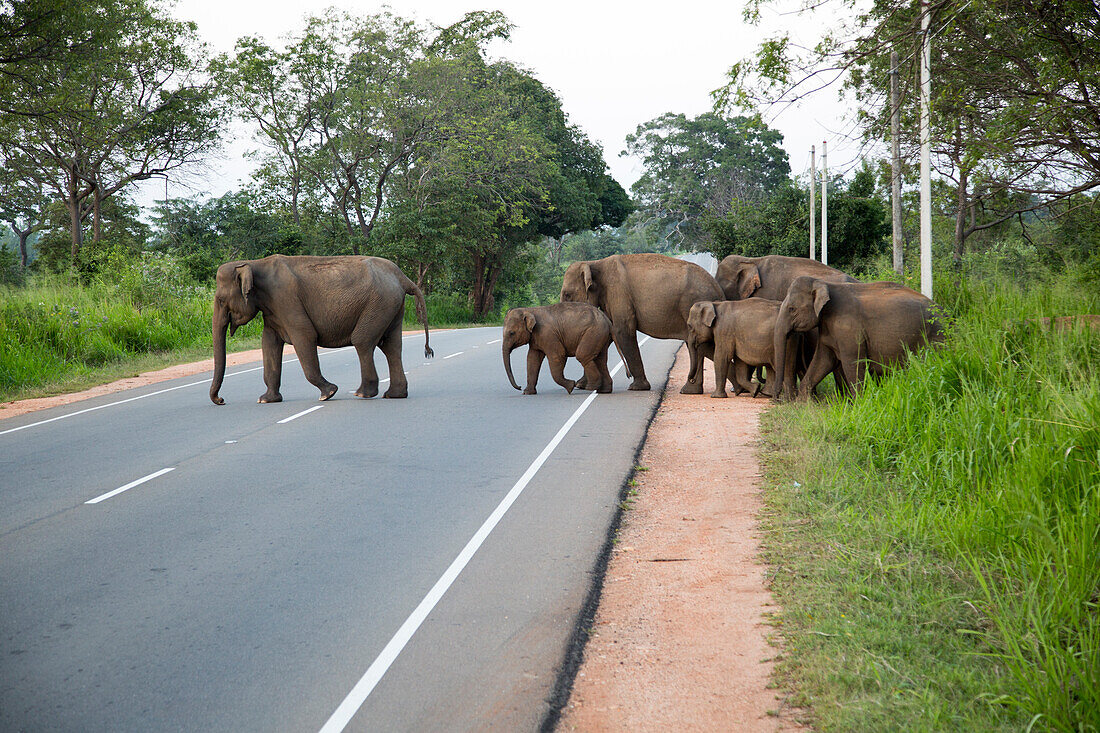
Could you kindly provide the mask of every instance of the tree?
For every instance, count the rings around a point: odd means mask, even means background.
[[[0,147],[6,159],[17,154],[37,184],[52,188],[68,210],[72,261],[76,261],[84,238],[83,223],[91,215],[94,240],[102,236],[102,207],[105,201],[134,182],[164,175],[205,158],[218,143],[220,121],[214,86],[203,78],[195,25],[172,20],[160,6],[140,0],[95,0],[88,4],[58,0],[51,11],[72,21],[50,20],[47,26],[63,34],[37,55],[29,54],[5,64],[0,79]],[[41,2],[13,3],[11,26],[37,28],[43,7]]]
[[[642,160],[645,171],[632,188],[641,209],[647,213],[653,223],[667,231],[666,237],[678,244],[696,248],[706,248],[709,234],[700,224],[705,216],[722,217],[735,205],[762,201],[785,181],[789,171],[786,153],[781,147],[782,134],[767,127],[759,117],[725,117],[709,112],[690,120],[685,115],[669,113],[638,126],[635,133],[627,136],[627,147],[623,154],[636,156]]]
[[[955,260],[960,261],[970,236],[1100,185],[1100,38],[1094,30],[1100,23],[1100,7],[1088,0],[1055,3],[1038,0],[933,0],[929,5],[932,16],[933,87],[933,169],[954,184]],[[733,64],[728,85],[716,92],[716,106],[723,109],[790,103],[839,80],[861,106],[859,119],[869,141],[886,140],[890,110],[885,90],[891,49],[900,51],[903,67],[902,144],[910,157],[917,147],[917,50],[920,37],[920,5],[906,0],[876,0],[857,20],[853,34],[827,33],[816,47],[800,52],[785,34],[764,41],[753,58]],[[814,4],[811,13],[829,5],[851,12],[850,0]],[[765,0],[755,0],[746,7],[746,16],[757,19]]]
[[[771,254],[806,257],[809,237],[808,191],[788,178],[765,202],[750,204],[737,204],[725,216],[709,218],[703,223],[712,236],[712,252],[719,260],[730,254],[756,257]],[[887,251],[890,229],[887,205],[875,196],[873,172],[865,165],[847,184],[836,180],[830,182],[828,228],[829,264],[849,272],[858,271],[871,260]]]
[[[28,240],[31,235],[46,228],[48,224],[47,209],[50,201],[42,185],[34,178],[33,173],[26,170],[19,156],[9,154],[0,169],[0,221],[7,222],[17,238],[20,262],[20,266],[25,269],[28,264]]]

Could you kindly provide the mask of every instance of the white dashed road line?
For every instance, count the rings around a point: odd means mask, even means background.
[[[174,467],[169,467],[153,473],[129,483],[123,486],[101,495],[93,499],[86,501],[85,504],[96,504],[128,490],[158,477],[174,470]]]

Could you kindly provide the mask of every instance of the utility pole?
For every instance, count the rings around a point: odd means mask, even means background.
[[[827,202],[827,187],[828,183],[827,164],[827,143],[823,140],[821,194],[822,200],[821,227],[821,263],[828,265]]]
[[[901,188],[900,129],[900,111],[898,81],[898,53],[892,50],[890,61],[891,137],[891,175],[893,238],[893,270],[899,274],[903,274],[903,246]]]
[[[921,203],[920,208],[921,248],[921,291],[928,299],[933,297],[931,250],[931,191],[930,168],[930,101],[931,89],[930,66],[930,13],[929,0],[921,0],[922,17],[921,15],[922,39],[920,72],[921,82],[920,107],[920,179]]]
[[[816,259],[816,234],[815,230],[816,218],[816,187],[817,183],[816,176],[816,147],[811,145],[811,177],[809,189],[810,206],[809,221],[809,257],[812,261]]]

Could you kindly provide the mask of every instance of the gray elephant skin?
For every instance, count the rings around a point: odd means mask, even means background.
[[[611,393],[613,384],[607,365],[609,347],[612,341],[612,323],[602,311],[585,303],[560,303],[547,306],[510,309],[506,315],[503,328],[502,351],[505,369],[510,383],[516,390],[520,389],[513,376],[510,354],[518,346],[528,345],[527,366],[527,382],[523,394],[527,395],[536,394],[536,386],[543,359],[547,359],[553,380],[571,394],[574,388],[593,389],[601,393]],[[584,366],[584,377],[576,382],[563,376],[567,357],[574,357]]]
[[[273,255],[264,259],[232,261],[221,265],[217,272],[212,321],[215,369],[209,397],[217,405],[225,404],[219,393],[224,378],[226,358],[226,336],[262,312],[264,324],[262,334],[263,378],[268,390],[257,399],[261,403],[280,402],[283,345],[292,343],[307,380],[320,390],[320,400],[330,399],[339,388],[325,379],[320,372],[317,348],[356,347],[361,367],[361,383],[355,395],[366,398],[378,395],[379,381],[373,358],[374,347],[380,348],[387,359],[391,383],[384,397],[405,398],[409,388],[401,360],[402,326],[406,295],[414,296],[417,315],[424,326],[426,358],[434,355],[428,344],[428,328],[424,295],[392,261],[377,257],[355,256],[322,257]]]
[[[659,254],[611,255],[601,260],[573,262],[564,274],[560,301],[587,303],[601,309],[611,319],[614,341],[621,352],[632,380],[629,390],[650,390],[650,384],[646,377],[639,350],[637,333],[641,332],[655,338],[688,340],[688,313],[695,302],[726,299],[717,281],[699,265]],[[702,394],[702,380],[691,374],[681,393]],[[712,358],[713,349],[703,346],[703,352],[694,356],[701,358]]]
[[[828,282],[858,282],[856,279],[839,270],[807,258],[770,255],[755,258],[731,255],[720,261],[716,274],[716,279],[728,300],[738,300],[750,297],[757,297],[781,301],[785,298],[790,285],[797,277],[810,276]]]
[[[911,289],[892,282],[854,283],[832,283],[809,277],[799,277],[791,284],[777,317],[774,333],[777,373],[782,373],[786,360],[781,348],[791,333],[818,329],[818,341],[813,358],[798,388],[799,398],[807,398],[824,376],[839,366],[845,382],[854,389],[859,389],[867,372],[879,375],[904,362],[908,355],[929,343],[941,341],[943,336],[930,299]]]
[[[711,396],[717,398],[727,398],[726,384],[732,365],[735,394],[749,392],[754,398],[758,393],[761,385],[752,383],[750,378],[754,367],[767,366],[769,377],[764,393],[773,397],[779,395],[780,379],[774,379],[775,324],[780,310],[780,301],[752,297],[736,301],[706,301],[695,303],[689,313],[688,324],[691,331],[689,344],[713,343],[715,376],[715,388]],[[796,339],[786,339],[786,373],[782,382],[789,390],[794,388]],[[692,363],[691,370],[699,366]]]

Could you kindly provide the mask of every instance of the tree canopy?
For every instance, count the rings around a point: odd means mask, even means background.
[[[1034,210],[1052,210],[1053,203],[1100,186],[1100,6],[1088,0],[1053,3],[1040,0],[932,0],[928,5],[931,16],[933,169],[954,187],[955,259],[961,258],[968,236]],[[732,65],[729,83],[715,94],[720,109],[749,108],[798,100],[829,84],[839,83],[858,104],[858,120],[869,143],[888,140],[891,109],[887,92],[891,50],[900,56],[902,152],[911,161],[918,147],[918,50],[921,38],[920,3],[898,0],[876,0],[860,14],[852,0],[826,0],[802,11],[815,14],[831,8],[855,18],[855,24],[827,31],[816,46],[807,50],[793,42],[788,32],[763,41],[753,56]],[[746,6],[746,18],[758,20],[761,7],[780,3],[754,0]]]
[[[726,216],[734,206],[761,202],[784,183],[790,171],[786,152],[780,147],[782,135],[764,124],[759,116],[726,117],[713,113],[705,113],[695,118],[668,113],[638,126],[636,132],[626,137],[627,147],[623,154],[636,156],[643,162],[643,174],[632,187],[639,206],[674,244],[695,248],[707,248],[710,232],[702,225],[706,219]]]

